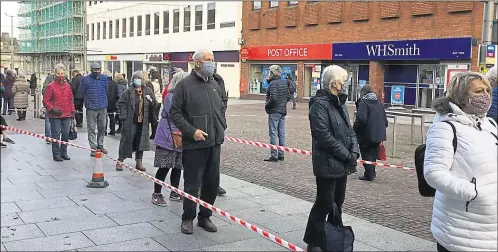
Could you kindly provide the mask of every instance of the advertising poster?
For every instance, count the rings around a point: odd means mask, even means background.
[[[311,88],[311,92],[310,96],[312,97],[316,95],[317,90],[320,89],[320,79],[315,77],[316,78],[312,78]]]
[[[366,85],[366,80],[359,80],[358,84],[359,88],[360,89]]]
[[[405,86],[392,86],[391,93],[391,105],[403,105],[404,103]]]
[[[267,89],[269,84],[268,81],[270,77],[270,74],[269,67],[262,67],[262,89]],[[292,77],[294,76],[292,68],[289,66],[281,66],[282,72],[282,79],[285,79],[287,75],[290,75]]]

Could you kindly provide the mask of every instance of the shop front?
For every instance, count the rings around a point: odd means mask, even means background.
[[[332,47],[333,54],[332,61],[326,63],[322,67],[332,64],[342,65],[350,73],[350,77],[347,91],[351,101],[355,101],[358,97],[362,86],[369,84],[377,91],[379,96],[384,95],[384,104],[429,108],[433,100],[442,96],[446,90],[449,79],[458,72],[470,70],[472,55],[472,38],[448,38],[441,39],[363,42],[353,43],[335,43]]]
[[[133,72],[146,70],[144,63],[145,56],[142,54],[122,54],[118,55],[88,55],[87,58],[88,68],[91,63],[98,63],[102,67],[102,71],[110,71],[114,76],[117,72],[125,74],[126,79],[130,80]],[[86,72],[90,72],[90,69],[87,69]]]
[[[322,64],[323,61],[329,61],[332,57],[332,44],[309,44],[307,45],[284,45],[272,46],[246,47],[242,48],[240,52],[242,64],[241,71],[241,84],[240,92],[241,98],[254,99],[263,99],[268,87],[269,69],[270,65],[279,65],[282,69],[282,78],[290,78],[297,83],[297,97],[299,101],[304,97],[308,97],[313,96],[320,87]]]
[[[162,84],[165,86],[169,85],[171,66],[170,68],[169,54],[167,53],[159,53],[155,54],[145,54],[145,58],[143,62],[145,66],[145,69],[148,70],[152,67],[154,67],[158,70],[161,75]]]

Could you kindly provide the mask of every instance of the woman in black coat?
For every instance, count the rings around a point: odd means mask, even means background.
[[[33,73],[30,78],[29,84],[30,82],[31,95],[34,96],[37,85],[37,78],[35,74],[36,73]]]

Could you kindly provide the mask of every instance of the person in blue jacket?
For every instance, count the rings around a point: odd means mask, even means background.
[[[487,116],[495,120],[496,121],[498,121],[498,92],[497,71],[497,66],[495,66],[488,70],[488,71],[486,75],[491,85],[492,89],[492,103],[491,107],[488,112]]]

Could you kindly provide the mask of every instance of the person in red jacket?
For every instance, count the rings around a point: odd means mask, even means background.
[[[65,78],[65,74],[63,68],[57,68],[55,71],[55,80],[48,85],[43,96],[43,105],[45,106],[50,123],[52,135],[51,137],[68,143],[71,120],[75,115],[74,100],[71,87],[67,82]],[[52,147],[53,159],[56,161],[71,160],[67,153],[67,145],[52,142]]]

